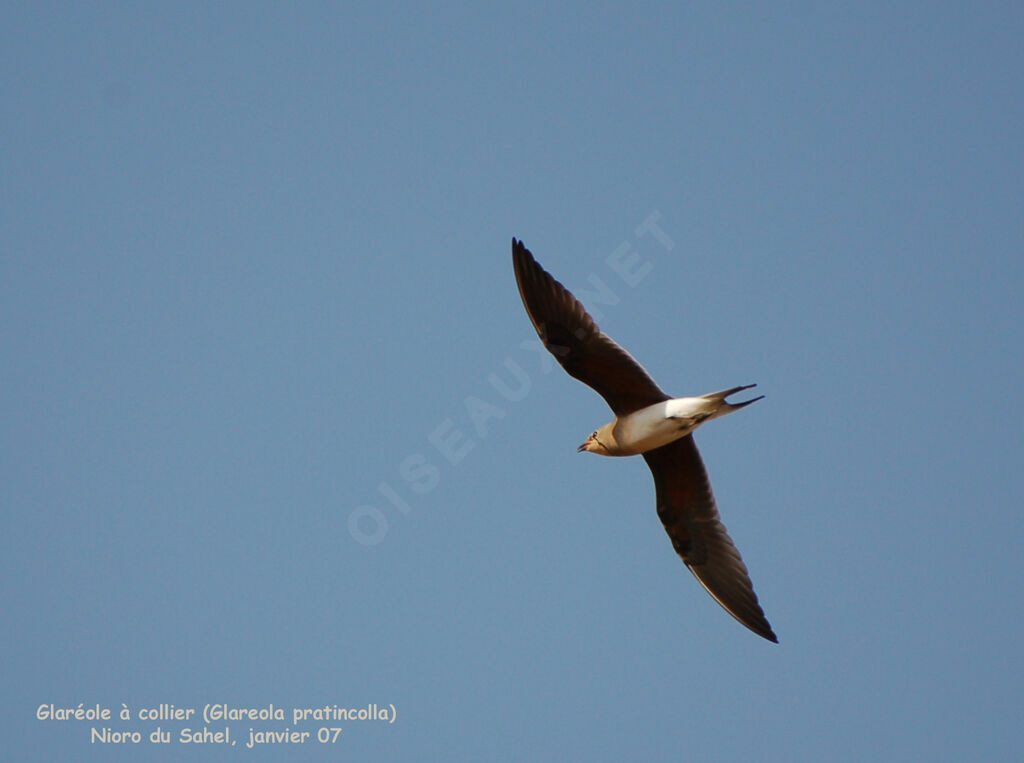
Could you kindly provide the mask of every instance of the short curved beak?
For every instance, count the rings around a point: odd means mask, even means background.
[[[587,448],[587,442],[582,443],[577,449],[577,452],[584,452]]]

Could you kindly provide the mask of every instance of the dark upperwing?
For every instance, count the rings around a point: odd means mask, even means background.
[[[683,438],[643,454],[652,472],[656,488],[657,511],[677,553],[700,583],[723,608],[749,629],[772,642],[779,643],[761,608],[741,556],[721,523],[707,474],[692,435]]]
[[[618,417],[670,398],[656,384],[638,362],[609,337],[602,332],[578,300],[538,264],[530,252],[520,241],[512,239],[512,249],[515,273],[521,297],[531,320],[543,344],[569,374],[597,391],[606,401]]]
[[[744,563],[720,521],[706,471],[691,434],[681,439],[643,454],[654,476],[658,514],[679,556],[711,596],[736,619],[760,636],[778,642],[759,605]],[[520,293],[531,320],[544,345],[569,374],[598,391],[618,417],[669,398],[630,355],[601,331],[580,303],[536,262],[531,253],[515,238],[512,243],[515,272]]]

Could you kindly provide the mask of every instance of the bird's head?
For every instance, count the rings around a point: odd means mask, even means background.
[[[608,448],[598,439],[598,431],[595,431],[590,434],[586,441],[577,448],[578,452],[583,452],[585,451],[595,453],[602,455],[608,455]]]

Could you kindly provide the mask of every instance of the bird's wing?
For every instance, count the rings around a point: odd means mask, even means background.
[[[520,293],[529,316],[542,342],[568,373],[591,387],[603,397],[617,416],[627,414],[653,404],[669,399],[637,361],[609,337],[602,332],[578,300],[538,264],[530,252],[520,241],[513,239],[512,248],[515,273]]]
[[[657,512],[676,551],[700,583],[720,605],[741,623],[757,634],[773,642],[779,642],[761,608],[742,559],[720,520],[707,474],[692,435],[683,438],[643,454],[652,472],[656,488]]]

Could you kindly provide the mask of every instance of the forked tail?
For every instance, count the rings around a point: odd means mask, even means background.
[[[738,403],[728,403],[725,398],[740,391],[756,387],[756,384],[750,384],[710,393],[700,397],[706,399],[720,402],[719,411],[715,417],[731,413],[763,398],[764,394],[752,399]]]

